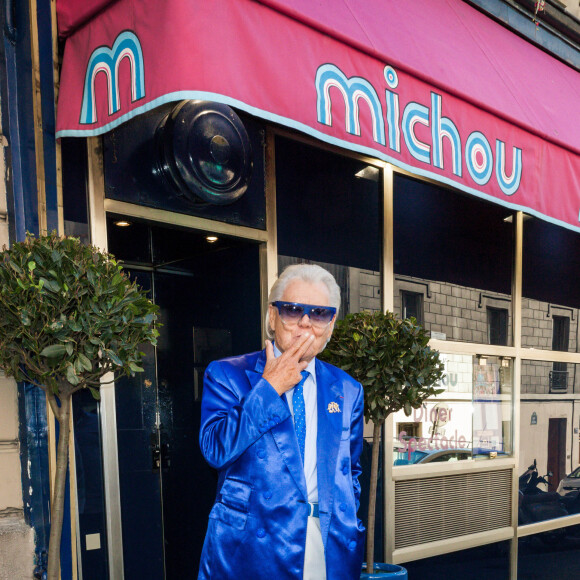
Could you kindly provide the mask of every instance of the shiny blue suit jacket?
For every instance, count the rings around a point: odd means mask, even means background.
[[[264,351],[212,362],[206,371],[202,403],[200,442],[202,452],[208,463],[219,471],[218,491],[210,516],[200,564],[199,579],[230,580],[302,580],[308,511],[306,483],[291,414],[287,403],[262,376],[266,358]],[[361,385],[340,369],[316,359],[318,425],[317,442],[317,467],[320,520],[328,580],[354,580],[360,577],[364,545],[364,527],[357,517],[360,489],[358,478],[361,472],[359,460],[363,438],[363,391]]]

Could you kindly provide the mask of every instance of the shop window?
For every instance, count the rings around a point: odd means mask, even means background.
[[[398,432],[404,432],[410,437],[420,437],[422,434],[421,430],[422,424],[418,422],[403,422],[397,424],[397,428]]]
[[[552,370],[550,372],[549,380],[550,392],[567,392],[567,386],[569,377],[568,372],[567,363],[559,362],[554,362]]]
[[[398,302],[402,292],[421,292],[423,296],[421,305],[423,326],[431,332],[431,338],[489,344],[487,305],[508,309],[505,332],[500,333],[501,344],[510,345],[512,268],[514,241],[513,217],[510,211],[500,206],[485,202],[480,199],[399,174],[394,175],[393,228],[394,268],[395,272],[394,301],[397,314],[402,314],[403,305]]]
[[[570,318],[562,316],[553,316],[552,350],[557,351],[568,351],[569,346]],[[563,362],[554,362],[552,370],[550,373],[550,392],[567,392],[568,374],[567,363]]]
[[[562,316],[553,316],[552,350],[559,351],[568,351],[569,345],[570,323],[570,318]]]
[[[382,308],[380,263],[381,259],[381,182],[379,169],[357,160],[319,149],[281,137],[276,137],[276,194],[278,265],[280,272],[289,264],[300,262],[318,263],[334,275],[341,289],[341,306],[339,317],[363,310],[376,311]]]
[[[536,474],[544,479],[537,485],[529,485],[524,494],[533,496],[539,492],[556,491],[564,498],[561,503],[567,505],[579,488],[576,474],[579,464],[579,452],[578,425],[574,402],[568,394],[562,398],[561,393],[579,393],[580,369],[578,364],[568,363],[566,370],[556,376],[560,376],[558,384],[554,378],[554,369],[558,369],[558,362],[524,359],[521,366],[520,423],[520,460],[518,470],[520,476],[524,474],[529,466],[536,465]],[[552,506],[546,510],[540,509],[541,519],[550,519],[560,517],[568,514]],[[529,513],[520,513],[520,525],[531,523],[534,516],[533,498],[526,500],[531,505]]]
[[[507,345],[508,329],[508,310],[499,308],[487,307],[487,318],[488,328],[489,344],[496,345]]]
[[[423,324],[434,339],[511,346],[512,338],[512,276],[514,241],[513,214],[504,208],[461,193],[395,173],[394,182],[394,231],[395,309],[400,315],[413,309],[421,311]],[[393,424],[397,450],[395,461],[402,465],[401,447],[408,463],[418,463],[491,459],[512,454],[513,361],[509,356],[483,357],[442,351],[441,357],[446,369],[440,385],[445,391],[428,400],[407,419],[421,424],[421,437],[402,437],[396,426],[406,420],[403,412],[395,415]]]
[[[455,551],[442,555],[438,555],[403,563],[402,565],[407,570],[409,578],[414,579],[445,580],[451,579],[474,580],[508,580],[510,576],[509,571],[510,564],[509,559],[510,549],[509,542],[504,541],[474,548]],[[450,517],[457,516],[453,512]]]
[[[470,459],[491,459],[512,454],[512,419],[513,371],[512,359],[505,357],[484,357],[453,353],[441,353],[441,358],[445,366],[445,373],[441,382],[442,393],[424,402],[420,409],[414,409],[407,421],[402,410],[394,415],[395,465],[421,464],[434,462],[459,461]],[[410,425],[414,425],[412,432],[418,434],[410,436],[407,430]]]
[[[537,534],[520,537],[518,541],[518,559],[517,566],[518,572],[517,577],[521,579],[541,578],[550,579],[572,579],[580,577],[580,560],[578,556],[577,540],[575,536],[575,530],[571,528],[561,528]]]
[[[524,235],[522,281],[522,347],[529,348],[575,352],[577,348],[576,340],[580,295],[577,290],[580,285],[580,234],[534,218],[524,220]]]
[[[423,325],[423,294],[415,292],[401,291],[402,313],[402,317],[407,318],[414,317],[419,324]]]
[[[381,173],[379,169],[361,161],[278,136],[275,140],[276,178],[276,223],[279,272],[292,263],[317,263],[332,273],[341,289],[341,305],[339,317],[364,310],[377,311],[382,309],[381,285],[382,209]],[[372,423],[365,425],[365,437],[361,458],[362,473],[360,478],[361,490],[359,517],[365,522],[367,518],[368,494],[370,483],[370,465],[372,454]],[[383,534],[382,492],[379,485],[375,534],[378,561],[382,558]],[[379,450],[379,468],[381,472],[382,451]]]
[[[521,390],[522,396],[546,395],[552,392],[559,392],[580,393],[580,370],[577,364],[569,363],[559,363],[555,361],[529,360],[522,360],[521,375]],[[554,373],[554,369],[566,372],[558,378],[558,373]],[[563,369],[559,364],[566,365]]]
[[[83,141],[76,138],[62,138],[61,143],[61,150],[63,173],[62,178],[64,234],[80,238],[83,243],[89,243],[90,239],[88,211],[87,174],[88,161],[86,148]]]

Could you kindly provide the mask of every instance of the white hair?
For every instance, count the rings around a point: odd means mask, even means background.
[[[312,284],[324,284],[328,291],[330,306],[335,307],[337,316],[341,301],[340,289],[333,275],[325,269],[318,265],[312,264],[294,264],[287,267],[278,278],[272,287],[268,299],[268,304],[281,300],[289,283],[295,280],[300,280]],[[268,310],[265,323],[267,338],[274,339],[274,333],[271,328],[270,323],[269,308]]]

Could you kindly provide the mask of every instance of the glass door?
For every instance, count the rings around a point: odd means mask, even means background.
[[[145,372],[116,382],[116,413],[125,578],[140,577],[174,579],[196,575],[209,513],[215,495],[217,475],[205,462],[199,449],[198,438],[204,369],[211,360],[260,349],[261,343],[259,244],[226,237],[127,220],[131,226],[118,227],[119,219],[109,217],[107,226],[109,251],[124,262],[131,275],[145,288],[160,307],[160,334],[158,346],[145,351]]]

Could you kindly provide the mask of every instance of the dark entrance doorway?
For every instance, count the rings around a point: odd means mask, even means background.
[[[137,222],[123,228],[114,225],[119,219],[109,218],[108,223],[109,251],[124,262],[133,277],[145,288],[160,307],[160,335],[158,347],[146,350],[145,372],[131,379],[123,379],[116,384],[116,409],[125,578],[173,579],[196,576],[209,512],[214,499],[217,477],[202,458],[198,443],[203,372],[210,360],[261,348],[259,247],[256,243],[221,237],[213,241],[206,234]]]
[[[549,418],[548,449],[548,465],[547,463],[548,472],[552,472],[552,476],[549,479],[549,491],[555,491],[561,479],[565,477],[566,473],[566,465],[565,461],[566,453],[566,436],[567,418]]]

